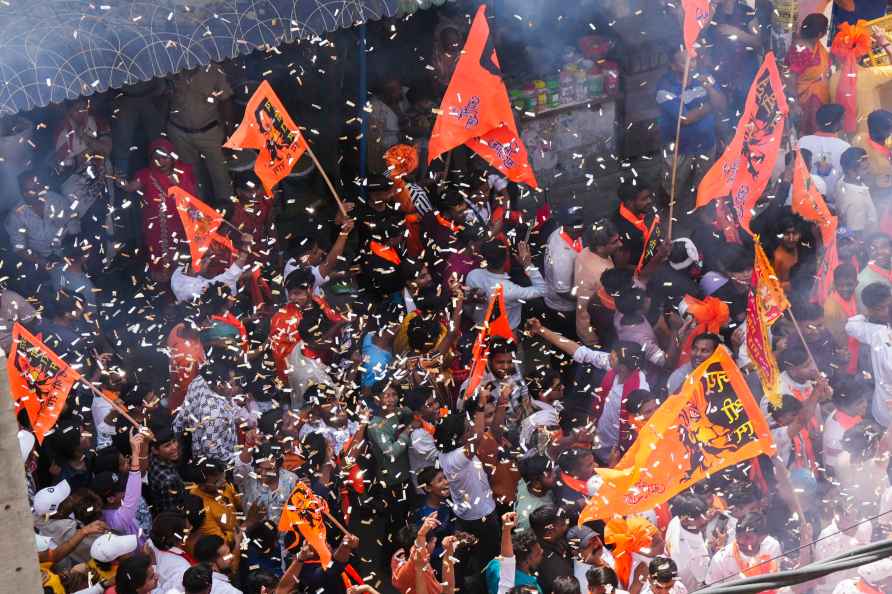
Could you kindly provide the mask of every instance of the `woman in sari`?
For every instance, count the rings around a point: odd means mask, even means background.
[[[185,236],[183,226],[176,208],[176,200],[168,195],[168,189],[174,185],[196,196],[197,192],[192,166],[175,159],[173,143],[164,138],[158,138],[149,145],[150,165],[138,171],[126,187],[128,192],[140,192],[142,199],[143,239],[148,255],[148,263],[151,276],[157,282],[167,283],[176,267],[178,249],[181,242],[185,243]]]
[[[831,65],[829,53],[821,41],[828,31],[828,20],[824,15],[815,13],[809,15],[803,20],[797,40],[790,48],[786,60],[795,81],[798,103],[802,111],[799,126],[800,136],[812,134],[817,131],[816,117],[817,111],[820,107],[830,102],[830,84]]]

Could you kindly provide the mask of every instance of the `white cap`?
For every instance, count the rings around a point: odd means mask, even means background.
[[[35,494],[33,501],[33,514],[40,516],[54,514],[63,501],[71,495],[71,487],[65,479],[55,486],[42,489]]]
[[[858,573],[864,580],[873,585],[877,585],[892,577],[892,559],[882,559],[882,560],[858,567]]]
[[[138,544],[136,535],[129,535],[121,536],[107,533],[98,537],[93,543],[90,550],[90,555],[94,560],[105,563],[110,563],[122,556],[134,552],[137,548]]]
[[[687,258],[681,262],[676,263],[670,261],[668,265],[675,270],[680,270],[685,269],[694,264],[700,264],[701,260],[700,255],[694,243],[688,238],[678,238],[673,241],[672,244],[679,243],[684,246]]]
[[[35,436],[27,430],[20,430],[18,433],[18,439],[23,463],[27,461],[28,457],[35,446],[36,440]]]
[[[47,551],[51,548],[55,548],[52,539],[39,534],[35,534],[37,552],[39,553]]]

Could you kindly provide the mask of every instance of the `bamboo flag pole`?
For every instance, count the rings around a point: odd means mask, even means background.
[[[315,166],[322,176],[326,184],[335,200],[342,215],[345,219],[349,217],[343,202],[328,176],[318,160],[309,143],[305,142],[308,154],[309,154]]]
[[[672,230],[674,218],[674,208],[677,194],[676,190],[677,172],[680,136],[684,106],[684,95],[688,81],[690,71],[691,59],[691,54],[686,52],[685,62],[679,99],[679,110],[677,122],[671,173],[670,199],[669,210],[669,218],[667,232],[667,241],[671,243],[672,237]]]

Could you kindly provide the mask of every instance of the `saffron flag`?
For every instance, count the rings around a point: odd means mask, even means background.
[[[223,221],[223,215],[196,197],[177,186],[171,186],[168,190],[168,194],[174,198],[186,235],[189,244],[193,271],[199,271],[201,261],[213,242],[219,243],[227,248],[233,253],[238,253],[230,239],[217,232]]]
[[[770,178],[778,156],[788,109],[781,81],[773,53],[769,52],[759,70],[747,96],[744,112],[736,129],[735,135],[723,154],[713,165],[704,177],[698,188],[696,206],[701,207],[716,199],[730,196],[733,208],[742,227],[748,232],[753,207],[763,192]]]
[[[717,471],[774,450],[768,424],[728,350],[721,345],[713,355],[691,373],[678,393],[670,396],[641,429],[637,438],[615,468],[596,470],[604,482],[598,492],[590,498],[579,518],[580,525],[592,520],[639,513],[652,509]]]
[[[538,187],[524,144],[518,131],[486,17],[486,6],[481,4],[475,16],[464,47],[442,101],[429,143],[429,163],[451,149],[464,144],[513,181]]]
[[[761,245],[757,235],[755,241],[755,259],[747,305],[746,332],[746,344],[749,357],[755,367],[766,397],[773,405],[778,406],[781,400],[780,387],[780,373],[772,348],[769,329],[789,305],[785,295]]]
[[[709,0],[682,0],[682,7],[684,15],[684,42],[687,54],[692,57],[696,55],[696,51],[694,46],[705,24],[709,22],[711,18],[711,13]]]
[[[779,280],[774,271],[773,267],[759,241],[759,237],[755,235],[755,253],[753,273],[753,281],[750,290],[755,290],[760,301],[768,326],[772,326],[790,306],[789,302]]]
[[[289,175],[294,166],[309,147],[299,128],[291,118],[268,82],[263,80],[248,103],[241,123],[236,131],[223,146],[230,149],[256,148],[260,151],[254,169],[261,181],[267,195],[271,195],[273,188],[285,177]]]
[[[507,315],[502,285],[500,283],[491,296],[483,319],[482,326],[473,346],[472,353],[472,366],[464,396],[467,399],[473,395],[480,383],[485,372],[488,359],[488,343],[490,337],[495,336],[513,340],[513,335]],[[494,321],[492,317],[496,307],[498,307]]]
[[[12,346],[7,361],[7,369],[11,394],[19,410],[23,407],[27,412],[36,439],[41,443],[46,435],[54,426],[65,405],[66,400],[75,382],[81,379],[80,374],[74,370],[39,339],[30,333],[17,322],[13,328]]]
[[[294,534],[295,540],[290,548],[298,547],[302,536],[317,553],[321,566],[327,568],[332,563],[332,555],[326,540],[326,528],[323,520],[324,512],[328,512],[327,503],[319,497],[303,482],[297,482],[288,500],[287,504],[283,507],[278,526],[279,532],[290,532]]]
[[[833,273],[839,264],[836,235],[838,226],[838,218],[831,213],[823,197],[816,188],[799,150],[797,149],[794,164],[792,191],[792,210],[804,219],[817,225],[820,230],[823,249],[823,256],[820,260],[815,288],[813,296],[814,301],[822,304],[829,296],[833,288]]]

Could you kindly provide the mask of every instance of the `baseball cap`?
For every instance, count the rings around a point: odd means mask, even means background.
[[[22,460],[23,462],[27,461],[28,457],[33,449],[36,442],[35,436],[31,433],[21,429],[18,433],[18,438]]]
[[[594,538],[599,536],[598,532],[587,526],[574,526],[567,531],[566,537],[571,548],[578,551],[583,550],[590,546]]]
[[[104,563],[111,563],[122,556],[134,552],[137,548],[138,544],[136,535],[125,535],[123,536],[107,533],[98,537],[91,546],[90,551],[91,557],[95,560]]]
[[[858,575],[871,584],[876,585],[892,577],[892,559],[883,559],[879,561],[864,565],[858,568]]]
[[[71,493],[71,489],[69,484],[65,479],[54,486],[48,487],[41,490],[36,493],[33,500],[33,514],[40,516],[54,514],[63,501],[68,498]]]

